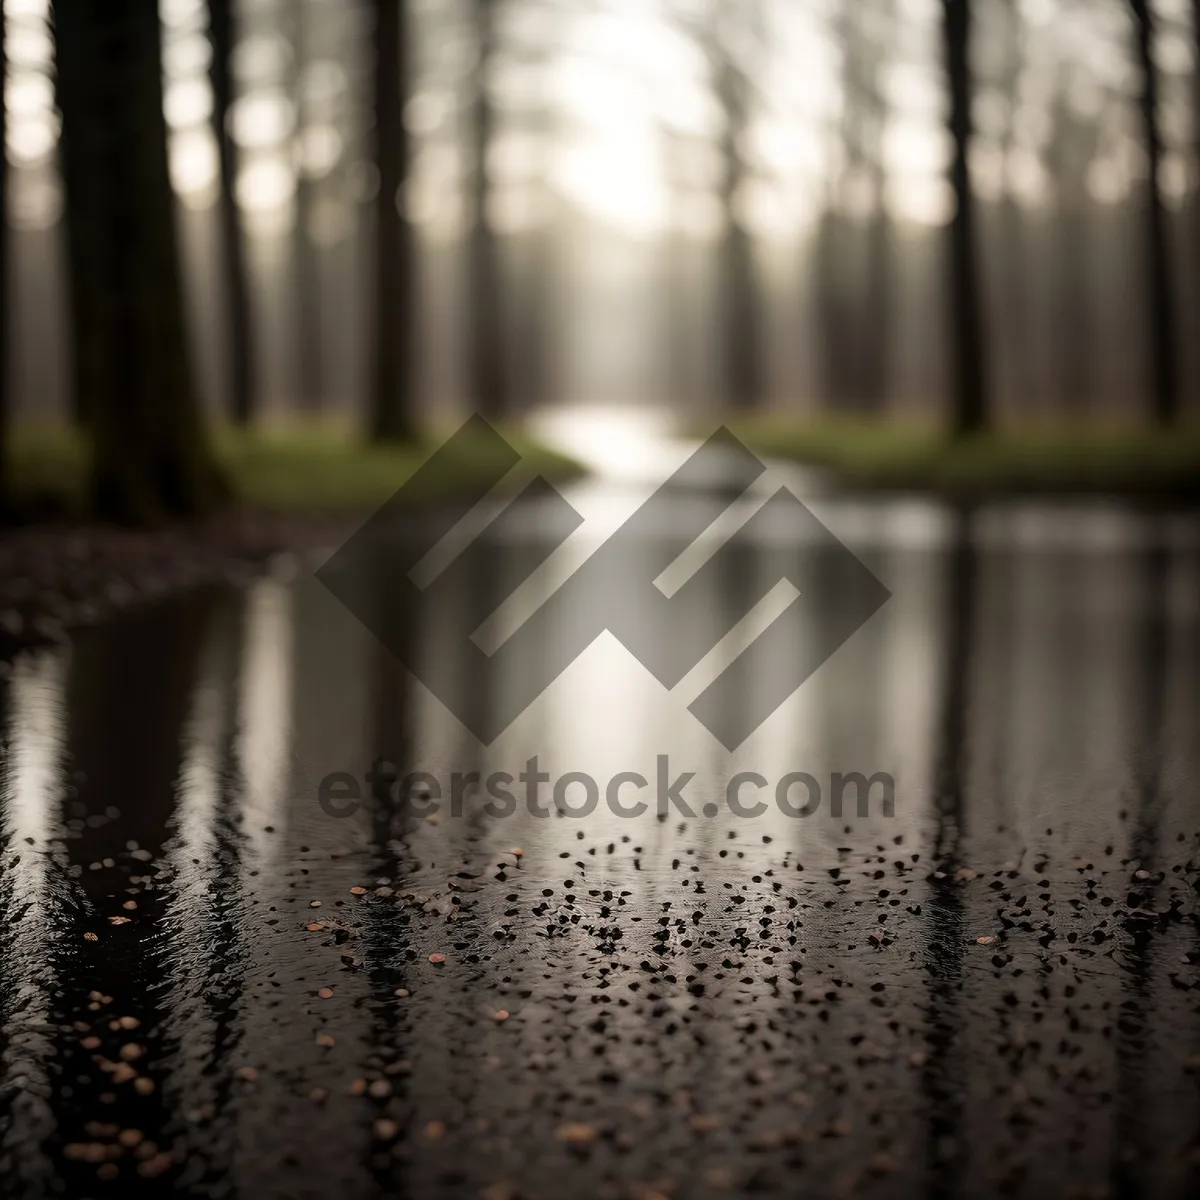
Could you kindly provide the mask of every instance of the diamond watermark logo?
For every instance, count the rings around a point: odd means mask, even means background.
[[[583,516],[547,482],[536,479],[516,495],[431,579],[419,569],[459,523],[464,511],[480,503],[520,461],[520,455],[483,419],[475,416],[432,456],[318,571],[318,578],[482,743],[491,744],[605,631],[613,635],[664,688],[671,692],[756,612],[773,601],[778,613],[690,701],[686,707],[728,750],[737,748],[888,600],[888,589],[784,486],[775,491],[672,591],[660,578],[714,528],[765,472],[766,466],[726,429],[715,432],[490,654],[475,641],[478,629],[583,523]],[[457,508],[418,513],[414,498],[428,496],[453,474],[468,446],[492,465]],[[434,613],[435,645],[415,642],[412,633],[414,612]],[[719,482],[714,484],[713,463],[720,463]]]

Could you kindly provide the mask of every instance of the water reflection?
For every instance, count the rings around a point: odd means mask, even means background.
[[[0,886],[5,1184],[94,1183],[95,1162],[63,1164],[59,1141],[107,1143],[92,1122],[136,1123],[168,1153],[171,1176],[185,1192],[458,1194],[548,1171],[570,1194],[589,1192],[599,1172],[706,1187],[723,1172],[783,1195],[797,1170],[834,1178],[852,1161],[884,1163],[898,1194],[952,1194],[976,1178],[1040,1196],[1076,1180],[1168,1195],[1182,1180],[1199,1113],[1181,1050],[1200,1040],[1194,912],[1196,870],[1197,542],[1177,520],[1096,510],[1056,512],[1057,542],[1031,546],[1022,514],[998,509],[956,515],[826,499],[821,513],[893,592],[893,600],[736,751],[728,752],[608,634],[601,637],[490,747],[483,747],[312,579],[266,579],[245,592],[196,597],[84,635],[74,652],[23,660],[7,684]],[[471,786],[450,813],[453,773],[521,772],[535,754],[547,775],[637,773],[654,782],[664,755],[696,814],[618,818],[603,802],[586,818],[528,812],[519,780],[513,816],[491,819]],[[724,785],[741,770],[775,781],[789,773],[888,772],[896,778],[895,811],[788,818],[773,804],[754,821],[724,811]],[[336,820],[317,805],[320,780],[335,770],[363,779],[376,759],[432,774],[447,789],[441,814],[422,817],[364,783],[360,809]],[[487,615],[546,550],[498,526],[499,540],[460,594],[473,615]],[[711,575],[713,613],[740,613],[791,550],[776,532]],[[109,1015],[139,1018],[146,1096],[109,1084],[71,1023],[87,1022],[112,1060]],[[462,613],[422,605],[390,614],[408,644],[452,671]],[[589,1158],[551,1135],[563,1121],[606,1131]],[[121,1151],[120,1178],[140,1168]],[[94,989],[114,998],[91,1013]],[[476,704],[496,702],[480,680]]]
[[[229,1086],[218,1067],[237,1045],[230,1019],[242,995],[248,947],[238,937],[236,915],[242,907],[232,866],[237,861],[236,808],[231,803],[223,769],[230,742],[232,685],[237,649],[229,613],[221,613],[204,644],[189,714],[182,734],[182,751],[171,837],[164,856],[171,887],[162,915],[165,1019],[159,1031],[166,1068],[163,1092],[176,1129],[184,1129],[199,1117],[217,1113]],[[210,1129],[204,1156],[191,1155],[181,1180],[184,1185],[229,1166],[228,1133],[223,1121]]]
[[[43,1149],[55,1130],[50,1081],[55,1051],[54,1009],[62,941],[71,925],[72,891],[61,862],[62,806],[67,790],[63,760],[65,711],[63,686],[67,665],[65,654],[52,652],[30,657],[17,665],[8,686],[5,707],[3,804],[0,808],[0,905],[5,941],[0,971],[0,1174],[31,1193],[50,1188],[55,1173]]]

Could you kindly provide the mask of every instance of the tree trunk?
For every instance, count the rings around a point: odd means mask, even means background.
[[[765,390],[764,367],[760,341],[761,329],[759,296],[750,235],[741,223],[728,213],[725,231],[718,251],[720,332],[724,347],[724,369],[725,383],[723,401],[736,411],[754,411],[762,405]]]
[[[376,203],[375,317],[374,370],[370,433],[375,441],[411,439],[416,432],[413,356],[415,312],[413,302],[414,246],[408,219],[402,209],[410,155],[402,108],[408,93],[407,33],[403,0],[375,0],[376,26],[374,76],[376,132],[376,163],[380,179]]]
[[[1023,416],[1036,411],[1035,376],[1032,365],[1031,323],[1029,313],[1028,237],[1025,219],[1011,187],[1011,166],[1018,143],[1018,111],[1025,56],[1026,40],[1022,16],[1016,2],[1004,5],[1004,34],[1002,42],[1004,67],[1002,86],[1006,104],[1006,119],[1001,148],[1006,171],[1006,179],[998,214],[1000,325],[1003,332],[1002,354],[1008,364],[1007,394],[1019,414]]]
[[[1192,294],[1192,318],[1194,335],[1200,323],[1200,0],[1192,0],[1192,21],[1194,68],[1192,73],[1193,95],[1192,125],[1194,146],[1193,159],[1193,169],[1194,187],[1192,195],[1193,230],[1193,260],[1194,268]]]
[[[834,256],[831,269],[840,277],[844,309],[839,351],[843,356],[842,404],[863,416],[879,415],[886,402],[890,335],[892,276],[892,230],[887,205],[887,176],[882,144],[887,120],[887,104],[881,89],[882,60],[894,40],[889,34],[893,16],[890,2],[873,5],[844,5],[835,21],[836,38],[842,53],[842,110],[839,126],[845,161],[834,189],[837,200],[837,225],[846,243]],[[866,218],[847,212],[846,182],[870,183],[873,207]]]
[[[950,98],[949,128],[954,143],[950,178],[957,207],[950,228],[950,287],[949,294],[953,365],[951,428],[957,438],[983,430],[988,425],[984,339],[981,309],[975,227],[975,207],[970,175],[969,152],[972,136],[970,48],[971,21],[970,0],[943,0],[943,33]]]
[[[885,182],[880,178],[876,185],[877,199],[867,233],[867,253],[865,317],[867,344],[863,359],[863,377],[861,391],[861,410],[866,416],[879,417],[886,411],[889,395],[892,334],[894,260],[893,227],[884,192]]]
[[[499,248],[487,214],[489,187],[487,157],[495,135],[495,112],[487,91],[487,77],[494,50],[496,0],[474,0],[475,21],[479,46],[479,60],[476,72],[476,92],[472,116],[472,144],[473,166],[469,199],[468,290],[466,299],[469,327],[469,390],[475,410],[489,419],[505,415],[511,407],[512,398],[503,331],[503,303]]]
[[[1091,133],[1071,112],[1066,95],[1060,90],[1053,104],[1054,133],[1050,144],[1050,164],[1057,187],[1056,237],[1058,245],[1057,262],[1057,290],[1060,327],[1056,341],[1060,409],[1065,417],[1080,419],[1089,411],[1092,388],[1091,370],[1093,355],[1090,292],[1088,286],[1088,229],[1089,207],[1085,172],[1095,150]]]
[[[1059,402],[1063,414],[1076,422],[1085,419],[1093,406],[1092,364],[1094,351],[1090,313],[1091,292],[1087,284],[1088,249],[1087,221],[1088,215],[1084,204],[1073,204],[1059,213],[1057,234],[1060,245],[1058,267],[1061,320],[1057,351],[1060,393]]]
[[[321,273],[318,252],[311,232],[316,185],[301,161],[297,171],[294,221],[292,230],[293,336],[294,385],[300,410],[312,416],[321,411],[324,393],[324,364],[321,310]],[[301,145],[307,125],[307,103],[303,91],[303,70],[308,58],[310,14],[308,0],[293,0],[293,51],[295,66],[292,91],[296,110],[296,130]]]
[[[719,337],[723,350],[723,393],[721,403],[739,411],[751,411],[761,406],[766,389],[762,339],[761,299],[755,266],[753,240],[737,214],[737,201],[746,177],[743,142],[749,119],[746,81],[719,38],[714,38],[715,92],[725,121],[720,147],[722,169],[719,196],[724,213],[724,231],[718,247],[717,272]]]
[[[882,10],[886,19],[883,35],[886,41],[872,43],[865,84],[868,96],[870,172],[874,202],[867,237],[866,293],[865,312],[868,342],[863,358],[864,376],[861,401],[864,413],[877,418],[885,412],[889,397],[892,338],[894,266],[893,226],[889,209],[887,164],[884,155],[884,139],[888,121],[888,103],[883,91],[881,76],[887,50],[895,35],[896,25],[892,8],[889,3]]]
[[[527,235],[529,274],[525,302],[522,307],[522,372],[520,380],[521,400],[513,405],[515,415],[524,415],[558,401],[555,349],[557,342],[559,296],[558,245],[560,221],[559,200],[551,185],[560,139],[558,116],[552,97],[537,108],[534,127],[541,141],[544,185],[545,220]],[[554,53],[548,48],[539,64],[543,71],[550,71]],[[557,29],[549,40],[552,45],[558,35]]]
[[[10,421],[9,356],[10,339],[9,330],[10,308],[9,302],[8,203],[7,120],[6,87],[7,78],[6,23],[3,5],[0,3],[0,517],[8,512],[12,499],[9,490],[8,453],[8,437]]]
[[[1148,331],[1151,362],[1153,412],[1156,423],[1166,426],[1176,422],[1180,412],[1177,318],[1169,265],[1168,218],[1161,188],[1162,137],[1158,119],[1158,77],[1153,55],[1154,17],[1147,0],[1130,0],[1135,23],[1137,60],[1143,77],[1139,102],[1148,167],[1148,188],[1145,230],[1145,248],[1149,296],[1148,314],[1150,323]]]
[[[234,424],[248,426],[255,418],[255,405],[252,321],[244,236],[236,193],[239,154],[230,130],[230,110],[234,100],[231,61],[236,39],[233,0],[209,0],[210,38],[212,49],[210,80],[213,97],[213,125],[218,149],[219,171],[218,219],[223,252],[222,269],[227,310],[226,330],[231,390],[230,411]]]
[[[205,434],[188,348],[173,197],[169,178],[162,87],[161,34],[156,0],[124,0],[119,4],[97,4],[87,0],[57,0],[53,6],[57,46],[57,89],[62,121],[61,160],[64,183],[77,404],[92,438],[92,500],[98,514],[129,523],[204,512],[225,496],[224,484]]]
[[[847,274],[845,267],[848,237],[845,219],[837,205],[836,195],[828,197],[817,227],[813,251],[813,270],[816,292],[817,349],[822,408],[838,415],[853,403],[852,366],[852,344],[853,306],[847,293]]]

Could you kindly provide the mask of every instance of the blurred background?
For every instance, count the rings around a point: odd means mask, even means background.
[[[0,274],[0,963],[0,1197],[54,1195],[606,1197],[739,1195],[1196,1197],[1200,1175],[1200,720],[1200,0],[4,0]],[[443,820],[418,818],[376,779],[346,820],[320,807],[322,781],[388,763],[435,777],[520,770],[535,756],[550,776],[686,773],[697,812],[741,773],[894,776],[895,809],[741,820],[729,814],[491,820],[477,790]],[[722,422],[766,464],[761,479],[737,484],[716,454],[663,489],[606,601],[630,597],[660,651],[708,651],[671,689],[605,631],[581,653],[554,618],[494,656]],[[390,523],[356,560],[363,606],[343,605],[312,570],[473,414],[483,416],[404,491],[406,503],[483,501],[431,513],[437,584],[411,596]],[[736,748],[719,745],[686,708],[718,681],[730,715],[787,696]],[[417,677],[444,680],[483,730],[535,681],[549,684],[486,746]],[[509,468],[555,481],[511,501],[489,490]],[[850,637],[846,615],[881,585],[891,599]],[[770,503],[786,487],[825,528]],[[838,650],[808,676],[812,641]],[[871,572],[837,573],[844,546]]]
[[[162,111],[195,396],[212,422],[274,427],[317,422],[398,435],[477,412],[511,421],[551,405],[668,409],[686,425],[744,409],[797,421],[831,417],[989,427],[1149,425],[1195,415],[1200,264],[1198,5],[1185,0],[638,0],[161,0]],[[72,373],[71,279],[89,268],[69,252],[72,206],[96,203],[117,160],[85,145],[89,126],[113,119],[88,91],[155,48],[137,33],[143,3],[104,18],[70,1],[57,6],[66,25],[58,92],[50,0],[7,0],[10,413],[14,420],[70,420],[89,384]],[[79,195],[58,151],[78,73]],[[70,53],[74,29],[112,55]]]

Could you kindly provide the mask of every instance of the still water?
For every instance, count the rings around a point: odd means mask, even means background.
[[[288,564],[244,590],[213,590],[159,605],[19,661],[4,684],[0,867],[0,1193],[358,1196],[950,1195],[1187,1195],[1200,1169],[1200,799],[1200,535],[1193,519],[1096,505],[990,507],[963,516],[921,502],[816,496],[811,508],[889,589],[891,600],[735,751],[726,750],[686,709],[717,669],[705,663],[670,693],[605,633],[486,748],[301,565]],[[534,755],[546,775],[657,776],[664,755],[690,809],[621,817],[602,801],[586,818],[529,812],[520,782],[511,815],[491,816],[476,789],[449,805],[453,774],[520,773]],[[836,772],[890,775],[894,801],[794,817],[772,801],[775,781],[798,771],[826,786]],[[611,479],[565,493],[589,527],[531,587],[549,589],[639,498]],[[482,619],[498,594],[515,600],[481,641],[520,621],[522,592],[502,579],[543,558],[532,508],[522,538],[496,547],[494,575],[469,594]],[[778,530],[718,571],[710,606],[741,608],[753,578],[799,546]],[[440,812],[421,816],[364,781],[379,758],[446,788]],[[458,655],[464,614],[435,608],[407,613],[406,643],[425,658]],[[725,802],[727,782],[742,771],[769,782],[761,816],[737,817]],[[679,520],[704,497],[680,495]]]

